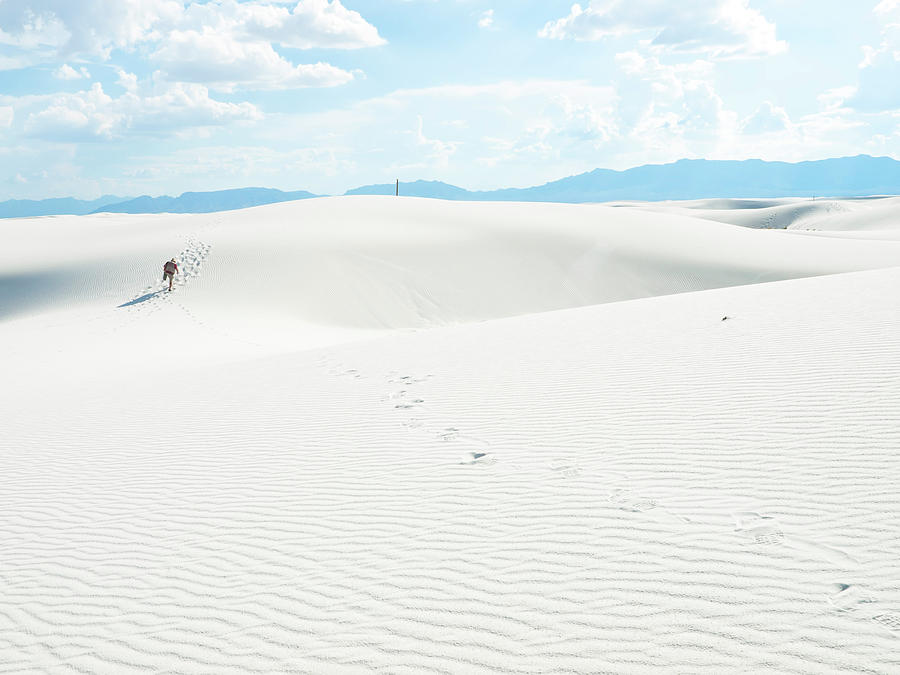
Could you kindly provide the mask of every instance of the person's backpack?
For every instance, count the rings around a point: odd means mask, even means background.
[[[165,263],[164,270],[166,273],[173,274],[177,271],[177,266],[173,261],[169,261]]]

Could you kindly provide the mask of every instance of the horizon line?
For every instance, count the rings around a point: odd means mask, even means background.
[[[0,201],[0,204],[11,202],[40,202],[61,199],[69,199],[85,202],[97,201],[107,197],[115,197],[124,201],[130,201],[144,197],[155,199],[167,197],[176,199],[188,194],[205,194],[253,189],[272,190],[284,193],[297,192],[306,192],[317,197],[332,197],[347,196],[352,190],[385,185],[393,186],[395,181],[399,180],[400,185],[419,183],[434,183],[446,185],[473,193],[488,193],[509,190],[527,190],[541,187],[570,178],[591,174],[600,171],[622,174],[639,168],[672,166],[686,162],[710,162],[733,163],[760,162],[766,164],[785,164],[794,166],[829,161],[864,158],[873,159],[885,159],[900,163],[900,159],[887,155],[870,155],[865,152],[854,155],[848,155],[790,162],[783,160],[768,160],[755,157],[740,159],[716,159],[683,157],[672,161],[642,164],[622,169],[613,169],[599,167],[553,179],[540,184],[482,189],[476,189],[465,187],[438,179],[417,179],[413,180],[392,179],[386,183],[368,183],[349,188],[339,194],[316,193],[305,188],[293,189],[276,188],[257,185],[246,185],[238,187],[209,189],[205,190],[189,190],[176,195],[164,193],[156,194],[143,193],[131,196],[123,196],[107,193],[91,198],[79,197],[68,195],[33,198],[9,197]]]

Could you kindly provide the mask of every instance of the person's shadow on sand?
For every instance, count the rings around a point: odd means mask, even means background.
[[[133,306],[145,302],[154,298],[163,292],[162,290],[158,290],[146,294],[133,300],[127,302],[118,306],[117,308],[123,308]]]

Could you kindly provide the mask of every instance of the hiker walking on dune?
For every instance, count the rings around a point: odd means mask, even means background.
[[[175,258],[173,258],[164,264],[164,274],[163,279],[164,283],[168,278],[169,284],[169,291],[173,291],[172,290],[174,275],[178,273],[178,266]]]

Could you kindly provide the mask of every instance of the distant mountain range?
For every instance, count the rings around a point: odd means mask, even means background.
[[[262,188],[244,188],[209,192],[187,192],[177,197],[162,196],[158,197],[143,196],[119,203],[107,204],[94,210],[93,213],[205,213],[240,209],[272,203],[312,198],[318,196],[309,192],[303,191],[284,192],[276,189]]]
[[[798,163],[770,162],[759,160],[728,161],[716,160],[680,160],[672,164],[643,166],[623,171],[600,169],[529,188],[512,188],[489,191],[469,191],[446,183],[420,181],[400,184],[400,195],[457,200],[488,201],[536,201],[578,203],[594,202],[682,200],[709,198],[758,198],[826,196],[841,197],[900,194],[900,162],[890,158],[861,156]],[[395,184],[362,186],[346,194],[394,195]]]
[[[794,163],[761,161],[683,160],[663,165],[648,165],[621,171],[600,169],[529,188],[511,188],[489,191],[472,191],[438,181],[418,181],[400,184],[400,195],[453,200],[491,201],[537,201],[579,203],[591,202],[680,200],[708,198],[841,197],[900,194],[900,162],[889,157],[860,156]],[[202,213],[236,209],[319,196],[305,191],[287,192],[263,187],[209,192],[189,192],[176,197],[140,197],[125,201],[112,195],[89,202],[67,198],[38,201],[13,200],[0,203],[0,218],[61,214],[112,213]],[[395,183],[365,186],[348,191],[345,195],[394,195]]]
[[[164,196],[158,197],[143,196],[131,199],[121,197],[107,196],[91,201],[85,201],[69,198],[57,198],[38,201],[24,200],[11,200],[0,203],[0,218],[7,218],[70,214],[79,215],[98,213],[127,213],[131,214],[154,213],[205,213],[239,209],[279,202],[311,198],[319,196],[305,191],[286,192],[267,188],[242,188],[210,192],[187,192],[177,197]]]
[[[401,196],[421,197],[450,200],[469,200],[478,199],[477,195],[486,195],[490,192],[476,192],[438,181],[426,181],[421,180],[413,182],[400,183],[400,192]],[[361,187],[347,191],[345,195],[395,195],[396,184],[392,183],[371,185]]]
[[[122,201],[123,197],[107,195],[98,199],[87,201],[71,198],[56,198],[41,200],[11,200],[0,202],[0,218],[27,217],[49,215],[62,215],[66,214],[79,215],[89,214],[99,208]]]

